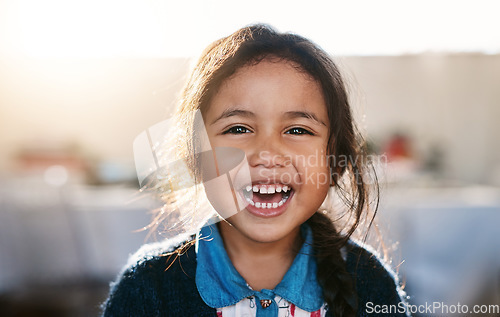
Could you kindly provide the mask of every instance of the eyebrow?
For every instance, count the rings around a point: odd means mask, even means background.
[[[229,108],[225,110],[224,110],[222,114],[211,123],[212,124],[213,124],[222,119],[234,116],[240,116],[254,118],[255,116],[255,114],[253,112],[245,110],[239,109],[233,109]]]
[[[314,113],[305,111],[287,111],[289,112],[285,112],[285,116],[291,119],[300,118],[304,118],[315,121],[320,124],[327,126],[325,122],[319,119]]]
[[[224,110],[222,114],[214,120],[212,121],[212,125],[218,121],[222,119],[227,118],[234,116],[239,116],[251,118],[255,118],[256,115],[253,112],[236,108],[229,108]],[[325,122],[319,119],[314,113],[306,111],[289,111],[284,114],[287,118],[291,119],[300,118],[305,118],[316,122],[325,126],[328,126]]]

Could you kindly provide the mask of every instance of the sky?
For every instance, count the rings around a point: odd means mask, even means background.
[[[488,54],[500,53],[500,21],[497,17],[497,1],[485,0],[466,1],[436,0],[400,0],[300,1],[246,1],[242,4],[227,0],[195,0],[177,1],[155,0],[0,0],[0,57],[20,57],[24,56],[40,58],[93,57],[193,57],[198,55],[204,47],[216,39],[226,35],[243,26],[258,22],[271,24],[281,31],[290,31],[308,37],[334,55],[389,55],[452,52],[480,52]]]

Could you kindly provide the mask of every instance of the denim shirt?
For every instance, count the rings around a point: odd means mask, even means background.
[[[289,269],[282,280],[273,290],[265,289],[258,291],[252,290],[244,279],[234,267],[224,247],[223,242],[216,225],[214,224],[201,228],[200,237],[197,243],[197,266],[195,279],[198,290],[204,302],[212,308],[220,308],[233,305],[248,297],[255,297],[257,304],[262,300],[270,300],[271,305],[265,308],[256,304],[258,317],[278,316],[278,306],[275,300],[275,295],[279,296],[303,310],[310,312],[319,310],[324,303],[322,291],[316,277],[317,268],[312,245],[313,240],[311,227],[305,225],[301,225],[301,233],[304,239],[304,243]]]

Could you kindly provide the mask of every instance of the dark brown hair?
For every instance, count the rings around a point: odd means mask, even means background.
[[[329,55],[309,40],[294,34],[277,32],[267,25],[254,25],[241,29],[230,35],[215,42],[205,50],[195,66],[181,96],[178,113],[180,120],[186,124],[184,144],[185,156],[193,158],[189,164],[194,173],[195,178],[199,177],[196,159],[193,154],[197,145],[197,140],[192,138],[194,129],[192,113],[197,110],[205,111],[222,83],[242,67],[251,64],[255,64],[267,58],[290,62],[309,75],[320,84],[326,105],[330,127],[328,142],[328,156],[348,158],[341,164],[336,164],[335,160],[330,160],[334,190],[345,201],[347,221],[334,221],[341,230],[337,230],[332,220],[322,212],[316,212],[308,221],[313,231],[315,256],[319,259],[317,277],[322,287],[325,300],[335,316],[354,316],[357,310],[357,297],[352,276],[347,272],[345,263],[341,255],[341,250],[362,221],[369,204],[369,194],[365,171],[366,161],[364,153],[363,141],[358,132],[354,123],[345,85],[339,70]],[[378,203],[378,188],[375,177],[376,200]]]

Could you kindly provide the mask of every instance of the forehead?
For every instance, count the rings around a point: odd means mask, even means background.
[[[224,86],[235,82],[239,82],[247,80],[254,80],[257,76],[261,80],[271,80],[276,79],[282,82],[286,81],[288,85],[292,84],[295,86],[319,86],[316,80],[298,64],[288,60],[280,59],[276,57],[266,57],[266,58],[257,62],[251,62],[238,68],[235,73],[223,82],[219,90]]]
[[[236,105],[246,107],[258,107],[261,111],[268,110],[279,111],[296,110],[299,108],[305,108],[310,111],[315,111],[319,116],[326,117],[326,108],[320,84],[295,63],[282,60],[274,60],[266,59],[256,64],[252,64],[239,68],[231,77],[224,81],[215,95],[210,104],[209,110],[221,111],[222,108]]]
[[[271,55],[266,57],[252,61],[247,62],[247,63],[240,67],[235,71],[235,74],[250,70],[257,71],[263,71],[268,70],[275,71],[280,69],[283,71],[287,69],[303,76],[305,80],[316,81],[310,73],[308,73],[299,63],[277,56]]]

